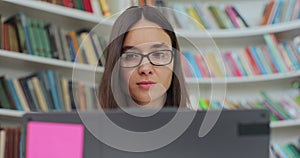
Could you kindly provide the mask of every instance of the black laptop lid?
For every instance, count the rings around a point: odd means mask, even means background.
[[[203,137],[199,137],[199,130],[207,111],[200,111],[180,110],[171,108],[167,108],[160,111],[154,115],[149,117],[139,117],[128,114],[120,110],[114,110],[103,112],[83,112],[79,114],[75,112],[71,113],[30,113],[24,115],[23,120],[25,136],[23,145],[24,147],[23,154],[25,158],[29,148],[27,143],[33,138],[28,136],[28,125],[35,122],[42,123],[56,123],[64,125],[80,125],[84,128],[83,141],[82,147],[83,151],[82,157],[89,158],[114,158],[118,157],[127,158],[135,158],[139,157],[148,158],[159,157],[163,158],[167,157],[178,158],[186,157],[193,158],[203,157],[214,158],[224,157],[233,158],[237,157],[250,158],[265,158],[269,157],[269,143],[270,139],[269,114],[267,110],[222,110],[217,122],[209,132]],[[135,146],[139,149],[144,149],[143,146],[152,145],[156,143],[156,138],[147,137],[137,140],[133,138],[127,139],[124,137],[112,136],[119,133],[108,129],[102,122],[107,118],[119,128],[130,132],[137,133],[136,137],[142,134],[164,128],[171,121],[175,118],[177,113],[181,114],[182,118],[177,118],[179,122],[195,114],[190,124],[188,124],[186,130],[175,139],[166,145],[150,151],[126,151],[120,150],[120,144],[124,145],[128,145],[129,149]],[[176,133],[176,129],[167,133],[158,134],[159,140],[169,140],[174,138],[166,138]],[[115,148],[113,143],[105,142],[106,138],[118,138],[119,144]],[[56,132],[50,132],[49,137],[56,137],[50,134]],[[218,113],[218,111],[208,111],[212,113]],[[148,113],[148,110],[145,110],[141,113]],[[47,147],[51,151],[51,147]]]

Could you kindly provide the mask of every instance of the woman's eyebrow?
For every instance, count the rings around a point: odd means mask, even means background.
[[[137,47],[133,46],[123,46],[122,49],[123,52],[129,50],[139,50]]]
[[[169,48],[169,46],[167,44],[163,43],[158,43],[160,44],[155,44],[150,47],[153,48],[163,48],[161,47]]]

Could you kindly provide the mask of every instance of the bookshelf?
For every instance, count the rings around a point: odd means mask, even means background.
[[[206,4],[221,4],[223,5],[230,4],[235,6],[251,27],[243,28],[217,29],[203,30],[197,29],[193,30],[189,30],[178,28],[175,29],[179,37],[182,50],[189,50],[195,44],[201,45],[201,43],[208,41],[212,39],[221,53],[228,50],[239,50],[247,46],[264,44],[264,34],[276,34],[277,40],[291,40],[297,35],[299,35],[300,21],[296,20],[266,25],[259,25],[259,21],[263,15],[264,5],[268,3],[268,0],[259,1],[235,0],[226,1],[222,0],[211,1],[205,0],[198,1],[192,0],[164,0],[166,6],[170,6],[174,3],[185,5],[190,4],[194,2]],[[279,98],[291,89],[291,82],[300,78],[300,70],[294,70],[288,72],[276,73],[261,75],[257,75],[236,77],[200,78],[186,78],[186,82],[191,95],[200,89],[201,96],[205,98],[209,98],[213,90],[215,91],[220,86],[222,91],[225,85],[226,91],[226,97],[235,100],[241,100],[241,98],[253,99],[260,98],[260,91],[263,90],[269,93],[275,93],[273,97],[278,97]],[[284,120],[284,121],[271,122],[272,133],[271,137],[272,143],[285,143],[291,141],[296,143],[299,138],[299,120]],[[211,90],[213,85],[215,89]]]
[[[232,49],[240,49],[245,46],[264,43],[263,36],[269,33],[275,33],[279,40],[290,39],[296,35],[300,35],[300,21],[297,20],[271,25],[258,26],[258,21],[261,17],[263,10],[263,6],[269,1],[265,0],[232,0],[228,1],[220,0],[216,0],[212,4],[234,4],[245,18],[251,27],[238,29],[229,29],[193,30],[193,31],[175,28],[175,30],[178,35],[182,50],[189,49],[192,43],[200,43],[206,40],[213,40],[220,51]],[[189,91],[193,94],[198,89],[194,87],[199,87],[201,91],[201,97],[209,97],[211,90],[211,84],[220,85],[226,83],[226,96],[234,100],[242,98],[254,98],[259,97],[259,91],[264,90],[268,92],[276,92],[277,97],[291,89],[291,82],[300,78],[300,70],[287,72],[272,74],[252,76],[217,78],[186,78],[186,83]],[[103,36],[108,38],[111,27],[113,23],[113,19],[107,20],[101,16],[40,1],[28,0],[4,0],[0,2],[0,6],[2,17],[8,17],[21,10],[31,17],[45,20],[45,22],[51,22],[67,29],[78,29],[88,27],[92,28],[101,22],[101,27],[105,33]],[[51,69],[56,70],[68,78],[72,77],[73,66],[76,66],[77,73],[82,74],[79,80],[86,82],[90,82],[87,78],[92,78],[95,72],[96,80],[100,81],[103,70],[103,67],[95,67],[84,64],[75,64],[71,62],[23,54],[4,50],[0,50],[0,75],[7,74],[13,77],[20,77],[45,69]],[[296,139],[300,137],[300,120],[286,120],[271,123],[272,133],[272,142],[284,142]],[[0,120],[1,125],[18,123],[24,113],[12,110],[0,109]],[[110,5],[114,8],[112,12],[115,13],[126,8],[114,0],[109,0]],[[195,0],[165,0],[166,4],[175,2],[182,3],[191,3]],[[204,3],[212,3],[207,0],[203,0]],[[122,4],[127,4],[122,0]]]

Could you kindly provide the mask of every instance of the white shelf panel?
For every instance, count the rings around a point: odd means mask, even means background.
[[[49,65],[57,67],[66,68],[72,70],[75,66],[76,68],[76,70],[87,71],[96,71],[96,72],[100,73],[104,71],[104,68],[102,67],[97,67],[96,70],[95,70],[94,66],[83,64],[76,63],[65,61],[54,59],[36,56],[24,54],[17,52],[8,51],[4,50],[0,50],[0,61],[5,60],[5,62],[11,62],[17,64],[19,60],[19,62],[24,61],[30,63],[37,63],[41,65]]]
[[[5,109],[1,109],[0,107],[0,116],[7,117],[11,117],[20,118],[26,113],[24,112],[15,110]]]
[[[210,37],[215,38],[236,38],[243,37],[256,36],[271,33],[283,32],[286,31],[298,29],[300,28],[300,20],[297,20],[293,21],[282,23],[272,25],[262,26],[255,26],[247,28],[235,29],[212,30],[208,30],[200,31],[202,30],[196,31],[185,30],[179,29],[175,29],[176,33],[177,33],[184,37],[193,38],[206,38]]]
[[[300,119],[296,120],[288,120],[273,122],[271,122],[270,127],[273,128],[282,128],[287,127],[300,126]]]
[[[108,25],[112,25],[113,23],[114,22],[110,20],[106,20],[102,17],[101,16],[90,13],[83,11],[65,7],[41,1],[29,0],[3,0],[7,3],[10,3],[21,6],[29,8],[41,10],[41,11],[68,17],[80,20],[85,21],[96,23],[99,23]]]
[[[293,71],[295,72],[290,72],[274,74],[270,74],[258,76],[237,77],[218,78],[186,78],[186,83],[191,84],[210,84],[214,83],[215,84],[234,83],[245,83],[256,82],[267,81],[284,79],[296,77],[300,77],[300,71]]]

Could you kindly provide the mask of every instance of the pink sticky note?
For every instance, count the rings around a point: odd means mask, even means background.
[[[32,121],[27,124],[26,148],[26,158],[82,158],[83,156],[84,126],[80,124],[53,123],[39,122]]]

